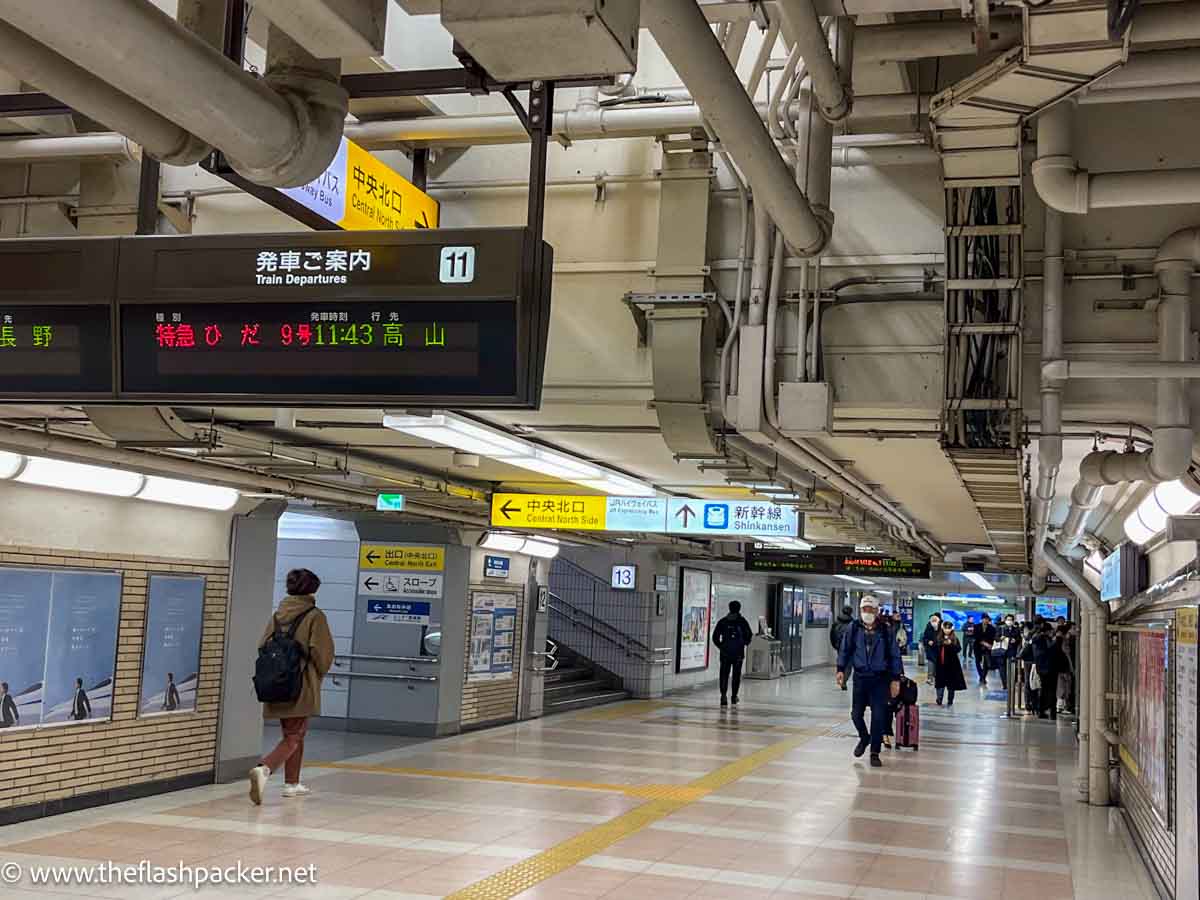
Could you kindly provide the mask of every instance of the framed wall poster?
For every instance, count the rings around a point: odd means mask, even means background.
[[[43,724],[106,720],[111,717],[122,586],[120,573],[102,572],[56,572],[52,576],[50,611],[47,640],[42,719]]]
[[[710,635],[712,628],[712,574],[708,571],[683,568],[681,572],[679,614],[676,650],[676,672],[697,671],[707,669],[709,662]]]
[[[4,569],[0,577],[0,728],[7,729],[34,727],[42,722],[47,632],[49,619],[52,573],[45,570]]]
[[[474,591],[471,595],[471,623],[467,678],[467,682],[504,680],[513,678],[517,606],[517,595],[509,593]]]
[[[194,712],[196,708],[206,581],[203,576],[181,576],[151,575],[149,579],[139,710],[139,716]]]

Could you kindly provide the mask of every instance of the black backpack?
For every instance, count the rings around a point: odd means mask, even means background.
[[[747,645],[743,633],[740,620],[726,618],[721,619],[717,626],[717,631],[721,639],[719,646],[722,655],[733,658],[734,657],[744,656]]]
[[[273,616],[274,631],[259,650],[253,682],[258,700],[263,703],[294,703],[302,692],[304,671],[307,665],[307,651],[295,638],[296,631],[302,621],[315,607],[310,607],[299,614],[285,629],[281,628],[277,617]]]

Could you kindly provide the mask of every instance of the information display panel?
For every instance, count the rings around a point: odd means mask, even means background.
[[[550,283],[521,270],[530,233],[522,228],[467,230],[122,238],[118,293],[121,400],[136,402],[280,403],[531,408],[537,405],[546,346]]]
[[[885,556],[827,551],[806,552],[756,545],[747,549],[745,555],[745,571],[888,578],[927,580],[931,576],[930,561],[903,559]]]
[[[0,286],[0,398],[35,400],[112,400],[113,392],[112,286],[115,279],[118,241],[114,239],[79,238],[68,241],[0,241],[0,270],[5,274]]]

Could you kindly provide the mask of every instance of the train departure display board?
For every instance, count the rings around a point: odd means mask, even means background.
[[[552,250],[543,244],[541,272],[532,272],[532,234],[525,228],[301,233],[269,235],[152,236],[0,242],[0,398],[9,401],[175,404],[536,408],[539,403],[548,336]]]
[[[0,241],[0,383],[0,398],[31,400],[72,400],[111,399],[113,391],[112,285],[115,279],[117,249],[115,240],[81,238],[68,241]]]
[[[119,273],[120,396],[136,402],[391,404],[409,406],[534,407],[539,397],[549,311],[549,279],[533,280],[522,268],[529,232],[516,228],[451,231],[367,232],[122,239]]]
[[[800,552],[766,546],[755,546],[747,549],[745,556],[745,571],[830,575],[844,575],[860,577],[927,579],[931,576],[930,563],[927,559],[912,560],[872,554],[847,553],[834,550]]]

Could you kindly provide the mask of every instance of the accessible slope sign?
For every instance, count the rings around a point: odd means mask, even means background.
[[[491,523],[494,527],[683,534],[712,537],[799,537],[800,515],[797,509],[763,501],[723,501],[583,495],[494,494],[492,505]]]

